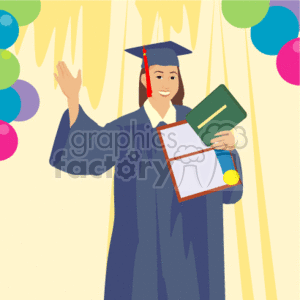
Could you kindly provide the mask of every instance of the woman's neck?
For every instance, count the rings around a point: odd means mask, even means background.
[[[162,120],[165,116],[167,112],[170,107],[170,101],[158,101],[152,98],[148,98],[148,99],[153,107],[159,114],[162,118]]]

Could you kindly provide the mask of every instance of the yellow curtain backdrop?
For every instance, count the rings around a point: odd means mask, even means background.
[[[19,136],[19,146],[15,155],[10,159],[1,163],[0,182],[7,182],[1,189],[3,197],[13,200],[3,203],[2,209],[7,216],[0,219],[0,228],[10,228],[1,232],[2,240],[6,246],[1,263],[3,287],[0,292],[0,299],[21,299],[25,293],[33,299],[102,299],[104,292],[106,261],[114,219],[113,169],[101,177],[77,176],[57,173],[49,164],[49,157],[59,121],[66,108],[66,100],[53,76],[58,61],[64,60],[74,76],[81,68],[83,81],[80,97],[80,103],[87,114],[102,126],[111,120],[138,109],[138,79],[141,61],[123,51],[127,48],[157,42],[172,40],[192,50],[192,54],[180,58],[180,66],[185,88],[184,105],[193,108],[222,82],[226,85],[249,114],[242,124],[246,132],[247,143],[239,152],[242,164],[244,179],[244,194],[242,200],[234,205],[224,205],[224,233],[226,300],[274,300],[299,299],[299,115],[299,88],[288,84],[276,72],[276,58],[262,54],[251,44],[250,29],[239,29],[230,25],[222,16],[220,0],[162,1],[131,0],[123,1],[97,1],[42,1],[41,15],[31,24],[20,28],[19,38],[9,50],[15,54],[20,61],[21,69],[20,79],[29,81],[39,92],[41,103],[38,115],[23,124],[12,123]],[[23,199],[24,190],[30,191],[30,198]],[[11,175],[12,181],[6,180]],[[19,188],[15,189],[15,181]]]

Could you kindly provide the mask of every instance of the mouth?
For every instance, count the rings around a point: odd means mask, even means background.
[[[169,92],[159,91],[159,94],[165,97],[169,95],[171,93]]]

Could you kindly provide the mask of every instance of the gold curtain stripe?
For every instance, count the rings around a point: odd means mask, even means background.
[[[237,203],[235,205],[235,212],[236,224],[237,240],[238,248],[239,262],[241,282],[241,286],[242,290],[243,300],[254,300],[253,288],[251,276],[250,264],[248,248],[247,243],[245,223],[243,211],[243,204],[242,199]],[[223,59],[224,71],[225,84],[229,89],[229,83],[225,51],[225,47],[223,30],[222,21],[222,14],[221,3],[220,5],[220,23],[221,31]]]
[[[125,59],[125,55],[126,39],[127,25],[128,5],[128,0],[127,0],[126,7],[125,23],[124,30],[123,51],[122,57],[121,78],[120,83],[119,98],[118,111],[117,116],[118,118],[122,116],[123,102],[123,97],[124,77]],[[114,219],[115,215],[114,206],[114,179],[115,167],[113,167],[113,175],[111,196],[110,207],[109,225],[108,228],[108,249],[107,251],[109,252],[111,237],[113,229]]]
[[[208,68],[207,83],[206,92],[206,96],[209,95],[210,91],[211,79],[211,75],[212,57],[212,49],[213,37],[213,33],[214,15],[215,7],[215,3],[214,1],[213,8],[213,12],[211,28],[211,35],[210,46],[209,61]]]
[[[263,179],[260,154],[259,147],[258,134],[255,113],[255,109],[250,65],[249,51],[247,35],[247,30],[245,29],[246,50],[247,56],[248,77],[249,83],[250,104],[251,114],[251,118],[253,138],[253,145],[255,165],[255,169],[257,190],[258,210],[260,230],[261,243],[262,251],[263,267],[265,284],[266,296],[266,300],[277,300],[277,295],[276,291],[275,278],[273,264],[271,246],[270,239],[267,216]]]

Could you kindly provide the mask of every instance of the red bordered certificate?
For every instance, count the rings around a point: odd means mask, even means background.
[[[158,127],[157,130],[162,147],[178,199],[179,203],[184,201],[228,188],[233,186],[226,184],[223,180],[223,173],[215,152],[214,149],[205,145],[186,120],[177,122]],[[231,153],[230,154],[236,171],[238,171]],[[242,184],[241,179],[236,185]]]

